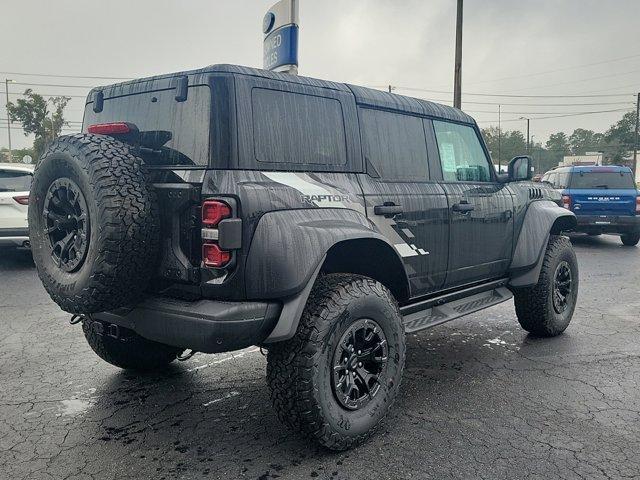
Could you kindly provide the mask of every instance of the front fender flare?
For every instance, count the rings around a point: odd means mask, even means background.
[[[560,234],[562,230],[569,230],[576,227],[577,222],[575,216],[572,212],[561,207],[552,201],[542,200],[530,204],[526,212],[516,245],[510,268],[511,278],[509,285],[515,287],[521,287],[533,285],[537,283],[549,238],[552,233]]]

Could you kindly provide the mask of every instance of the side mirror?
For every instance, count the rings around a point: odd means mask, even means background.
[[[524,181],[532,179],[533,175],[533,163],[531,157],[527,156],[517,156],[510,161],[508,165],[508,173],[509,181]]]

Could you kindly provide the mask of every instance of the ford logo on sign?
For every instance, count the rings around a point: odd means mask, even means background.
[[[275,17],[274,13],[270,12],[269,12],[264,16],[263,23],[263,32],[264,34],[268,34],[272,29],[274,25],[275,21]]]

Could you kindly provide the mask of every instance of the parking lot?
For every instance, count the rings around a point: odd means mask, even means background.
[[[359,448],[343,453],[330,453],[311,444],[282,427],[271,408],[264,376],[266,362],[257,347],[222,355],[199,355],[160,374],[137,376],[108,365],[93,354],[85,342],[80,327],[68,325],[69,315],[58,309],[43,289],[28,252],[1,251],[0,261],[0,478],[12,479],[315,478],[339,479],[398,478],[640,478],[640,317],[640,248],[623,248],[616,237],[574,237],[581,271],[580,299],[572,324],[564,335],[551,339],[534,339],[519,328],[511,302],[410,337],[404,384],[398,401],[379,434]]]

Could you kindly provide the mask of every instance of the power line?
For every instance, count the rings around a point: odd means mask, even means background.
[[[636,95],[633,93],[608,94],[592,95],[575,95],[571,94],[559,95],[527,95],[505,94],[475,93],[464,92],[465,95],[494,97],[511,98],[586,98],[609,97],[619,97]],[[426,92],[445,94],[450,94],[453,92],[447,91],[426,89],[413,87],[401,86],[396,86],[397,89]]]
[[[503,114],[526,115],[540,115],[571,114],[594,113],[592,112],[575,112],[549,111],[550,112],[541,111],[534,112],[528,111],[508,111],[502,110],[501,113]],[[463,109],[464,112],[479,113],[491,113],[495,114],[498,111],[492,110],[471,110]],[[629,109],[614,109],[612,110],[604,110],[603,112],[627,111]]]
[[[614,109],[612,110],[604,110],[587,112],[575,113],[562,114],[549,116],[539,117],[531,117],[531,120],[541,120],[566,117],[596,114],[604,113],[621,112],[629,112],[633,110],[627,109]],[[478,123],[494,123],[498,120],[481,120],[483,121],[478,121]],[[504,122],[520,121],[523,119],[516,118],[512,119],[501,120]],[[495,113],[494,111],[490,113]]]
[[[88,95],[81,95],[57,94],[43,93],[35,92],[42,96],[47,96],[51,97],[58,96],[62,96],[74,98],[81,98],[86,99]],[[22,96],[24,95],[24,93],[16,92],[9,92],[9,95]],[[0,94],[5,94],[5,91],[0,91]]]
[[[128,77],[122,77],[100,76],[76,75],[45,74],[39,73],[10,72],[0,72],[1,75],[31,76],[40,77],[63,78],[71,78],[94,79],[119,80],[130,80],[134,78]]]
[[[37,86],[57,87],[64,88],[86,88],[90,89],[95,87],[95,85],[78,85],[56,84],[45,84],[39,83],[19,82],[13,82],[11,83],[16,85]]]
[[[559,86],[585,82],[607,78],[622,76],[640,72],[640,68],[635,70],[633,70],[621,73],[611,74],[606,75],[575,80],[564,82],[542,85],[528,87],[524,88],[516,89],[510,89],[515,92],[541,88]]]
[[[620,57],[615,59],[591,63],[572,66],[556,69],[539,72],[511,76],[488,80],[484,80],[473,82],[469,82],[471,85],[483,83],[489,83],[498,81],[522,78],[528,78],[532,76],[537,76],[565,71],[580,68],[610,63],[640,57],[640,54],[637,54],[624,57]]]

